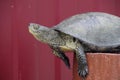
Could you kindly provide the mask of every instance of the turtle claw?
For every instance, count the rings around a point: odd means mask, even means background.
[[[81,76],[83,80],[85,80],[85,79],[88,74],[88,66],[86,66],[88,65],[84,66],[80,67],[82,66],[78,67],[78,72],[79,76]]]
[[[70,69],[70,65],[69,60],[66,56],[63,60],[63,61],[68,68]]]

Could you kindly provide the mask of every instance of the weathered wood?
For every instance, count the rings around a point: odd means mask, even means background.
[[[106,53],[108,54],[105,53],[99,54],[100,53],[96,54],[98,53],[92,54],[88,53],[87,55],[87,59],[89,68],[89,74],[86,79],[87,80],[120,80],[120,54],[110,54]],[[73,80],[82,80],[78,75],[77,70],[77,65],[78,67],[77,62],[77,61],[74,55],[73,66]]]

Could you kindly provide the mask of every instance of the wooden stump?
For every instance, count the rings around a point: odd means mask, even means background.
[[[96,53],[92,54],[88,53],[87,55],[87,59],[89,68],[89,74],[86,79],[87,80],[120,80],[120,54],[111,54],[105,53],[107,54],[103,53],[101,54],[97,53],[99,54]],[[77,67],[78,69],[77,61],[74,55],[73,66],[73,80],[83,80],[78,76]]]

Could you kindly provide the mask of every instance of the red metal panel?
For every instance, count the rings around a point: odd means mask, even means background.
[[[19,38],[18,36],[19,54],[19,78],[22,80],[54,80],[55,76],[54,66],[54,56],[49,53],[52,53],[49,48],[45,45],[42,44],[33,38],[33,36],[29,34],[28,30],[28,26],[30,22],[34,22],[42,24],[42,25],[45,24],[46,26],[51,25],[52,25],[54,20],[54,15],[53,17],[54,10],[52,6],[54,1],[51,0],[51,2],[49,1],[45,2],[47,1],[31,0],[33,1],[27,0],[23,0],[19,1],[16,1],[16,8],[17,6],[16,12],[18,20],[17,23],[18,28],[18,32]],[[50,8],[51,12],[47,10],[49,10]]]
[[[120,1],[118,0],[68,0],[1,0],[0,3],[0,23],[1,27],[0,32],[0,65],[1,63],[0,69],[1,73],[0,74],[0,80],[63,80],[67,79],[68,80],[72,80],[72,71],[66,68],[64,64],[58,59],[51,54],[52,52],[47,45],[41,43],[34,39],[32,35],[29,34],[28,30],[28,26],[30,22],[34,22],[51,27],[66,18],[72,15],[79,13],[91,11],[102,11],[112,13],[120,16],[120,12],[119,9],[120,5]],[[72,64],[72,54],[66,54],[71,58],[70,60]]]
[[[12,52],[11,54],[12,49],[12,45],[11,40],[12,40],[11,29],[11,16],[9,16],[8,13],[11,15],[11,8],[9,6],[10,1],[6,1],[2,0],[1,2],[0,0],[0,12],[1,10],[0,15],[0,79],[3,80],[9,80],[7,79],[12,80],[12,74],[13,76],[12,71],[13,71],[12,66],[14,66],[10,63],[12,63]]]

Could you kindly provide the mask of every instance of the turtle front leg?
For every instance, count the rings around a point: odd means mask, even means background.
[[[53,54],[63,60],[63,61],[66,65],[69,69],[70,67],[70,65],[68,57],[65,55],[63,51],[61,51],[59,47],[55,47],[51,46],[51,47],[53,50]]]
[[[83,47],[79,44],[79,46],[77,43],[77,46],[75,50],[76,57],[78,62],[78,72],[79,76],[80,76],[84,79],[88,74],[88,67],[86,59],[86,55],[85,55]]]

